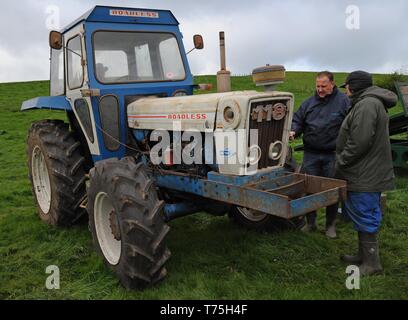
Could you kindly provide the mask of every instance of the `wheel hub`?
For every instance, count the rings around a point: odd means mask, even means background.
[[[40,207],[44,214],[48,214],[50,210],[51,204],[51,185],[46,163],[44,155],[42,151],[39,146],[35,146],[32,152],[31,164],[32,170],[32,176],[34,189],[37,201]]]
[[[96,196],[94,202],[94,220],[97,239],[103,254],[108,262],[112,265],[116,265],[119,263],[121,255],[121,241],[120,230],[118,221],[118,217],[108,196],[105,192],[101,191]]]
[[[263,220],[263,219],[268,215],[254,210],[241,207],[237,207],[238,211],[247,219],[254,222],[258,222]]]
[[[112,210],[109,215],[110,228],[111,228],[112,235],[113,235],[115,240],[120,241],[121,239],[121,234],[119,229],[117,216],[115,211],[113,210]]]

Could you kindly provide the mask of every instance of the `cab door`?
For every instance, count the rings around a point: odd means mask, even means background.
[[[65,65],[66,75],[65,79],[66,83],[66,96],[70,103],[73,111],[85,137],[88,144],[89,150],[95,160],[100,154],[99,143],[95,125],[94,112],[93,114],[91,99],[85,92],[89,91],[89,83],[86,65],[86,51],[83,25],[79,25],[71,30],[64,34],[65,54]]]

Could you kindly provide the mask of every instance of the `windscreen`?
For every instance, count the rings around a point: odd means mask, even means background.
[[[174,35],[169,33],[141,32],[128,32],[98,31],[94,33],[93,41],[95,60],[95,72],[98,81],[104,84],[138,82],[167,81],[177,81],[185,79],[185,70],[177,40]]]

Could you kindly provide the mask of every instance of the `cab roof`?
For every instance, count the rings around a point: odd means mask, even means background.
[[[179,25],[179,23],[171,11],[167,10],[146,9],[140,8],[132,8],[108,6],[95,6],[94,8],[88,11],[66,27],[61,30],[61,33],[65,33],[77,25],[83,22],[95,22],[118,23],[149,24],[172,25]]]

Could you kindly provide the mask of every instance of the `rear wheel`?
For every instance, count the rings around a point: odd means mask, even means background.
[[[231,208],[229,212],[229,216],[233,221],[242,226],[248,229],[264,232],[269,232],[292,229],[292,230],[301,229],[305,223],[303,217],[288,220],[271,215],[262,213],[254,210],[242,207],[236,206]]]
[[[156,283],[164,278],[167,273],[165,264],[170,257],[170,252],[165,244],[165,238],[170,228],[165,222],[163,211],[164,202],[159,200],[152,181],[147,175],[142,163],[136,163],[133,158],[128,157],[120,160],[112,159],[98,162],[90,172],[90,186],[88,190],[88,204],[89,224],[96,249],[104,258],[105,264],[115,272],[123,286],[130,289],[139,289]]]
[[[40,218],[47,223],[58,226],[69,226],[78,220],[85,211],[79,207],[86,194],[85,185],[85,171],[83,165],[85,160],[80,153],[80,143],[77,141],[69,130],[69,126],[62,121],[56,120],[43,120],[32,124],[28,134],[27,146],[29,175],[32,185],[32,191],[36,201]]]

